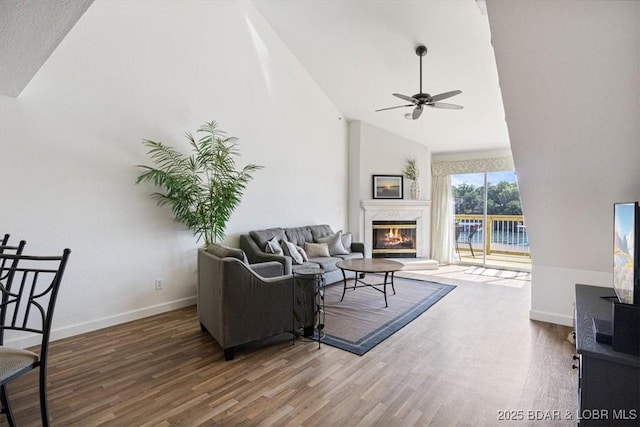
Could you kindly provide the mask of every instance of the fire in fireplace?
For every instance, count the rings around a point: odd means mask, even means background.
[[[416,221],[396,221],[387,220],[383,221],[372,221],[373,237],[372,257],[376,258],[383,257],[416,257]]]

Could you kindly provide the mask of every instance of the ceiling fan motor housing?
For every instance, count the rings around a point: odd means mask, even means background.
[[[427,93],[419,93],[412,96],[412,97],[420,101],[420,103],[426,103],[430,101],[431,95]]]

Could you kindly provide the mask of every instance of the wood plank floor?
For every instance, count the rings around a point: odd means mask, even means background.
[[[575,425],[565,414],[576,415],[577,373],[571,369],[574,346],[566,339],[571,329],[528,320],[530,282],[466,274],[463,266],[451,267],[409,275],[457,285],[456,289],[414,321],[362,357],[325,345],[319,350],[316,342],[296,341],[295,346],[287,336],[239,349],[233,362],[224,362],[222,350],[208,334],[200,332],[195,306],[54,342],[50,352],[49,397],[52,426],[169,426],[173,425],[320,426],[491,426],[512,424],[498,419],[502,411],[522,411],[523,421],[512,422],[518,425]],[[8,387],[19,426],[38,426],[37,373],[30,373]],[[529,411],[559,411],[561,420],[554,421],[529,419]]]

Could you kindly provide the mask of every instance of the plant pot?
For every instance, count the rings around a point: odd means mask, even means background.
[[[418,200],[420,197],[420,186],[418,182],[416,181],[412,181],[410,185],[410,196],[412,200]]]

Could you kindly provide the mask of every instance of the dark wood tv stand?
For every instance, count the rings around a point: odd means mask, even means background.
[[[578,390],[578,417],[580,426],[589,426],[640,425],[640,356],[614,351],[610,344],[603,344],[596,341],[592,318],[611,319],[611,301],[603,298],[615,295],[614,289],[576,284],[575,326],[579,373]]]

